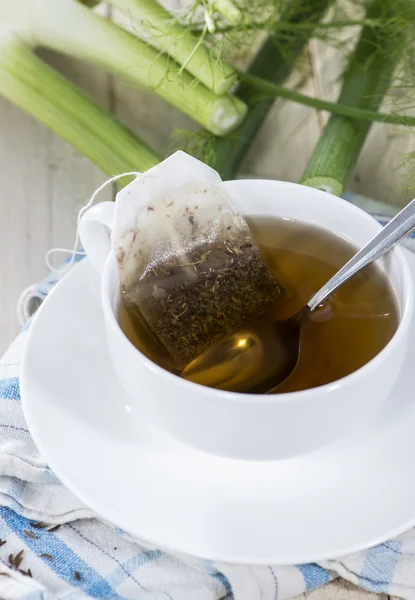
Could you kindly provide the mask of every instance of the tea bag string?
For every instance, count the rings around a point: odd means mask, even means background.
[[[62,248],[53,248],[48,251],[45,257],[46,264],[50,271],[62,275],[68,271],[73,266],[76,255],[82,255],[85,253],[77,249],[79,242],[79,224],[81,219],[84,214],[94,203],[97,197],[104,188],[111,183],[125,176],[138,176],[142,173],[135,171],[123,173],[112,177],[107,180],[95,190],[85,206],[82,207],[78,213],[75,242],[72,249]],[[22,291],[17,302],[17,316],[22,328],[33,315],[46,296],[45,292],[39,284],[33,284]],[[54,253],[66,253],[71,255],[69,262],[62,267],[58,268],[54,267],[50,262],[50,256]]]
[[[76,256],[85,254],[82,250],[78,250],[79,242],[79,228],[80,220],[88,209],[92,207],[100,193],[110,184],[126,176],[139,176],[143,173],[136,171],[129,172],[125,172],[114,176],[108,179],[95,190],[86,204],[78,211],[75,239],[73,249],[63,248],[53,248],[48,251],[45,256],[45,261],[46,265],[51,272],[62,274],[70,270],[74,263]],[[56,253],[61,253],[70,254],[71,257],[68,263],[60,267],[54,267],[50,261],[50,257]]]

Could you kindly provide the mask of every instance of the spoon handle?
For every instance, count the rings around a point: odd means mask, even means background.
[[[393,246],[397,242],[410,232],[415,226],[415,198],[404,208],[373,238],[356,254],[314,295],[308,303],[308,307],[313,311],[336,291],[345,283],[367,266],[379,258]]]

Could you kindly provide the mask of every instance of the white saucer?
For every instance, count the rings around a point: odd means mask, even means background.
[[[85,259],[58,284],[43,304],[30,330],[22,366],[21,387],[24,412],[35,442],[57,476],[82,500],[103,517],[143,540],[163,548],[223,561],[256,564],[289,564],[315,561],[342,555],[388,539],[415,524],[415,404],[413,397],[415,381],[415,326],[408,355],[400,379],[389,400],[371,424],[361,424],[354,434],[332,446],[301,457],[271,462],[253,462],[224,459],[187,447],[157,430],[126,408],[128,401],[115,376],[106,347],[99,295],[99,277]],[[415,257],[408,255],[411,266],[415,271]]]

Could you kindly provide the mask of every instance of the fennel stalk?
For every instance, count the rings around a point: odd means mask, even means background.
[[[192,77],[187,71],[183,70],[169,57],[159,52],[133,35],[97,14],[75,0],[0,0],[0,8],[4,4],[3,19],[0,28],[0,49],[12,38],[19,38],[22,42],[33,48],[40,46],[52,49],[88,62],[116,75],[121,76],[133,85],[152,91],[179,109],[207,129],[216,135],[223,135],[235,128],[242,120],[246,112],[246,107],[242,101],[230,95],[218,96]]]
[[[198,80],[215,93],[222,94],[230,90],[236,80],[236,75],[233,69],[214,55],[199,36],[195,36],[189,28],[182,24],[167,10],[155,0],[108,0],[111,5],[119,9],[130,20],[134,30],[138,36],[148,42],[154,47],[169,55]],[[220,0],[224,3],[228,0]]]
[[[362,30],[357,46],[351,57],[343,79],[343,86],[338,100],[339,104],[371,111],[377,111],[387,90],[391,83],[398,57],[396,51],[394,38],[385,30],[366,25]],[[341,195],[351,170],[355,164],[371,125],[369,121],[332,114],[321,135],[303,176],[302,184],[328,191],[336,195]],[[382,15],[387,7],[385,0],[373,0],[367,12],[367,18],[377,18]],[[392,15],[394,9],[390,7]]]

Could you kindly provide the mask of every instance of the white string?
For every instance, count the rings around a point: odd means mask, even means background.
[[[48,268],[51,272],[59,273],[63,273],[69,270],[73,266],[75,258],[78,255],[84,254],[84,252],[77,250],[79,243],[79,226],[81,218],[85,213],[94,203],[97,197],[100,193],[108,184],[112,183],[125,176],[138,176],[142,173],[135,171],[130,172],[126,172],[112,177],[107,180],[96,189],[86,204],[79,210],[77,218],[76,233],[74,245],[72,249],[62,248],[53,248],[48,251],[45,256],[45,261]],[[67,253],[71,255],[70,261],[65,265],[63,267],[57,268],[52,265],[50,261],[50,256],[56,252],[63,253]]]

